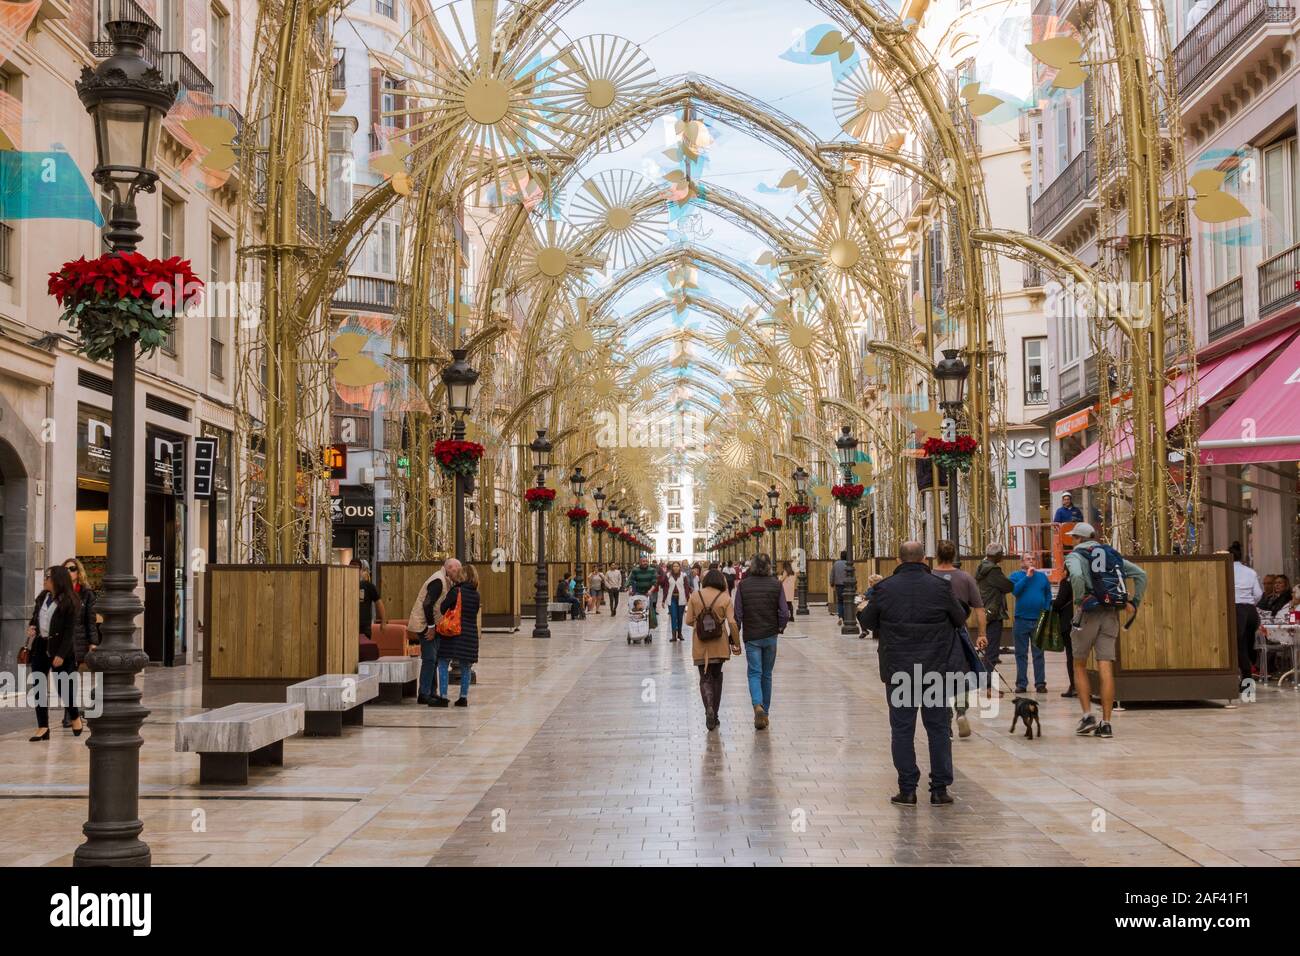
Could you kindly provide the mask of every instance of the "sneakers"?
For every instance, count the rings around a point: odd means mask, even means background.
[[[901,791],[889,799],[892,805],[915,807],[917,803],[916,792],[905,792]]]
[[[971,735],[971,728],[967,716],[965,712],[958,713],[956,721],[959,737],[966,738]]]
[[[463,697],[459,697],[454,703],[454,707],[468,707],[468,702],[467,698]]]
[[[1087,713],[1081,719],[1076,727],[1075,735],[1084,736],[1093,734],[1097,727],[1097,721],[1095,716],[1091,713]]]
[[[1110,722],[1103,721],[1098,723],[1093,733],[1094,736],[1101,738],[1113,738],[1113,732]]]
[[[932,791],[930,795],[930,803],[933,805],[950,805],[954,803],[954,799],[948,792],[946,787],[941,787]]]
[[[755,729],[761,730],[767,728],[769,723],[768,715],[762,705],[754,705],[754,723]]]

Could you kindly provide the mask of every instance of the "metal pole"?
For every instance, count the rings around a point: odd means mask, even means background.
[[[958,468],[952,467],[947,469],[949,486],[948,495],[949,514],[948,519],[948,535],[957,551],[959,559],[961,552],[959,532]]]
[[[454,477],[454,535],[454,557],[463,561],[468,559],[465,553],[465,529],[464,525],[465,499],[464,477],[458,471]],[[456,415],[453,426],[453,436],[455,440],[464,441],[466,434],[466,428],[464,420],[460,415]]]
[[[800,555],[800,561],[797,580],[796,594],[798,605],[796,613],[800,615],[808,615],[810,612],[808,607],[807,596],[808,583],[807,576],[807,561],[805,545],[805,534],[804,521],[799,521],[798,526],[798,540]]]
[[[577,583],[575,589],[575,595],[579,602],[579,620],[585,620],[586,616],[584,594],[585,570],[582,557],[582,536],[584,521],[573,524],[575,539],[575,560]],[[581,501],[577,506],[581,507]]]
[[[551,635],[549,629],[549,595],[545,549],[545,511],[539,509],[536,513],[537,519],[537,533],[535,599],[536,604],[535,625],[532,635],[534,639],[549,639]],[[538,488],[544,483],[539,470]]]
[[[150,712],[141,705],[141,691],[135,677],[148,663],[147,654],[135,644],[135,618],[144,610],[136,594],[137,580],[133,572],[135,485],[135,431],[136,341],[124,338],[115,341],[113,362],[112,420],[116,436],[110,463],[108,567],[97,609],[102,616],[102,641],[87,657],[90,672],[102,675],[100,716],[89,718],[89,812],[82,829],[87,840],[74,851],[75,866],[150,866],[152,852],[140,838],[144,826],[139,817],[139,755],[143,742],[139,729]],[[113,205],[109,236],[115,252],[134,252],[140,237],[138,216],[133,202]]]
[[[847,570],[847,578],[840,591],[841,619],[841,634],[856,636],[859,631],[852,607],[853,599],[856,592],[856,578],[854,562],[853,527],[853,509],[845,504],[846,524],[846,550],[848,555]],[[846,483],[851,479],[851,472],[846,468]]]

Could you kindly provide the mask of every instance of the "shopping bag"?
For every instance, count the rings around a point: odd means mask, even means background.
[[[1032,640],[1034,645],[1042,651],[1060,652],[1064,650],[1064,641],[1060,632],[1058,615],[1051,608],[1041,612],[1036,625]]]

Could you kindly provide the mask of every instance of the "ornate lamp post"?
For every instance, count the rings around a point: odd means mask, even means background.
[[[593,499],[596,505],[598,514],[598,520],[605,521],[604,503],[607,497],[603,492],[603,486],[597,486],[593,494]],[[597,529],[595,536],[597,548],[597,567],[603,574],[603,529]]]
[[[964,392],[969,369],[956,349],[944,349],[942,358],[935,366],[934,373],[938,386],[940,404],[946,413],[946,417],[952,420],[952,436],[956,437],[957,422],[964,402]],[[948,536],[957,548],[960,556],[958,490],[957,483],[958,470],[951,466],[948,470],[948,497],[949,501]]]
[[[546,511],[539,508],[536,513],[537,517],[536,571],[535,586],[536,618],[532,637],[539,639],[549,639],[549,594],[545,546]],[[551,464],[552,443],[546,438],[546,430],[537,430],[537,436],[529,446],[536,478],[536,488],[545,488],[545,475]]]
[[[763,519],[762,516],[762,505],[760,499],[755,499],[750,509],[753,520],[751,528],[756,527],[761,528]],[[761,548],[761,540],[755,543],[754,548],[756,554]]]
[[[97,609],[102,615],[102,642],[87,656],[90,671],[103,674],[101,715],[89,719],[89,814],[82,830],[87,840],[74,851],[75,866],[150,866],[150,847],[139,838],[143,828],[138,812],[140,728],[149,711],[143,708],[135,677],[147,664],[147,654],[134,642],[134,619],[143,610],[135,591],[133,528],[135,497],[135,398],[137,341],[129,336],[115,341],[113,352],[112,420],[120,437],[110,463],[108,567]],[[156,66],[143,57],[149,27],[138,22],[114,21],[106,25],[115,46],[114,53],[94,70],[84,68],[75,88],[94,125],[97,161],[91,177],[111,194],[108,237],[114,252],[134,252],[142,237],[135,199],[139,192],[153,192],[159,174],[152,168],[162,120],[177,98],[178,84],[165,81]]]
[[[586,619],[584,594],[585,569],[583,565],[582,550],[582,538],[585,519],[572,523],[574,535],[575,553],[574,557],[577,582],[575,589],[575,595],[579,602],[579,620]],[[583,497],[586,478],[582,472],[581,466],[576,466],[574,471],[569,478],[570,485],[574,496],[575,506],[580,509],[583,507]]]
[[[775,561],[777,557],[777,528],[775,524],[777,517],[777,508],[780,495],[775,485],[771,485],[766,495],[769,503],[769,526],[771,545],[770,549],[773,560]]]
[[[798,570],[796,594],[798,606],[796,613],[800,615],[810,614],[807,602],[807,559],[805,547],[805,523],[802,519],[795,522],[798,527],[798,546],[800,557]],[[806,494],[809,474],[800,466],[795,469],[792,478],[798,495],[798,504],[806,506]]]
[[[845,510],[846,529],[845,536],[848,559],[847,580],[842,587],[839,598],[841,626],[841,634],[856,636],[858,632],[858,627],[852,611],[852,602],[856,589],[856,578],[854,562],[853,528],[854,524],[854,502],[842,499]],[[840,434],[836,440],[837,457],[842,470],[844,484],[851,484],[858,440],[851,434],[850,425],[843,425]]]
[[[479,372],[466,362],[467,350],[462,348],[452,349],[453,361],[442,371],[441,376],[447,395],[448,405],[452,420],[452,439],[464,442],[466,435],[465,416],[472,410],[478,389]],[[465,496],[467,491],[473,491],[472,484],[467,489],[467,483],[473,479],[457,472],[454,477],[454,507],[453,511],[454,533],[454,556],[461,560],[467,560],[465,549]]]

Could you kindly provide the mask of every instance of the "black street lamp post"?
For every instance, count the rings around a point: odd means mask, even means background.
[[[478,387],[479,372],[466,362],[467,350],[462,348],[452,349],[453,362],[443,370],[441,377],[446,389],[448,404],[453,423],[452,439],[464,442],[466,435],[465,416],[472,410]],[[463,561],[468,559],[465,548],[465,494],[474,489],[466,484],[472,480],[457,472],[454,478],[454,510],[453,514],[454,532],[454,557]]]
[[[603,486],[598,486],[593,493],[593,500],[596,505],[598,519],[603,521],[605,517],[604,503],[607,496],[603,493]],[[597,568],[603,574],[604,569],[603,564],[603,531],[598,530],[595,536],[597,548]]]
[[[769,505],[770,518],[773,522],[769,526],[771,546],[771,553],[774,562],[777,558],[777,529],[775,525],[779,495],[775,485],[771,485],[766,495],[768,499]]]
[[[117,338],[113,350],[112,419],[119,437],[110,462],[109,523],[106,572],[97,609],[102,616],[102,641],[86,658],[90,671],[102,675],[100,717],[89,717],[89,812],[83,830],[87,840],[74,851],[75,866],[150,866],[152,853],[140,836],[144,826],[139,817],[139,754],[143,741],[139,731],[149,711],[141,705],[141,692],[134,678],[149,662],[146,653],[135,644],[135,619],[141,612],[133,561],[133,521],[135,502],[135,401],[137,341],[132,337]],[[162,122],[177,97],[178,84],[165,81],[156,66],[143,57],[149,27],[145,24],[119,20],[107,24],[115,52],[95,69],[84,68],[75,88],[93,123],[98,158],[92,178],[111,193],[108,239],[115,253],[134,252],[142,237],[135,199],[139,192],[153,192],[159,174],[151,168]]]
[[[532,637],[538,639],[549,639],[549,594],[545,545],[546,510],[539,507],[536,512],[537,527],[535,595],[536,608],[535,621]],[[537,436],[529,446],[536,478],[536,488],[545,488],[545,475],[551,464],[552,443],[546,438],[546,430],[537,430]]]
[[[755,499],[751,507],[751,513],[753,520],[750,532],[750,537],[758,537],[754,544],[754,551],[756,555],[761,548],[761,533],[757,536],[752,535],[752,528],[757,527],[761,529],[763,524],[762,511],[762,505],[760,499]],[[771,555],[775,560],[775,554]]]
[[[964,401],[964,390],[970,368],[960,357],[957,349],[945,349],[941,360],[936,364],[934,372],[938,385],[940,404],[953,422],[953,433],[955,438],[956,426]],[[957,468],[948,468],[948,481],[949,525],[948,536],[958,551],[959,557],[961,551],[959,535],[959,507],[957,482],[958,472]]]
[[[575,590],[575,595],[579,603],[579,620],[586,620],[584,593],[585,571],[582,555],[582,537],[586,521],[583,519],[572,523],[575,548],[575,571],[577,579]],[[584,488],[586,479],[582,472],[581,466],[577,466],[568,479],[574,496],[575,507],[581,509],[583,505]]]
[[[848,557],[847,578],[840,591],[840,603],[841,634],[856,636],[859,631],[852,607],[854,596],[856,592],[856,577],[854,559],[853,529],[854,523],[854,507],[848,500],[844,500],[846,526],[845,533],[846,549]],[[851,433],[850,426],[844,425],[836,441],[837,455],[842,471],[844,483],[851,485],[858,441]]]
[[[798,529],[798,539],[799,559],[797,583],[796,589],[798,606],[796,613],[801,616],[809,614],[807,595],[808,582],[807,577],[807,557],[805,547],[805,521],[801,519],[796,522]],[[798,497],[797,504],[806,505],[806,494],[809,475],[799,465],[792,476]]]

